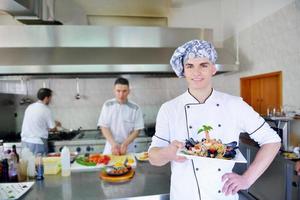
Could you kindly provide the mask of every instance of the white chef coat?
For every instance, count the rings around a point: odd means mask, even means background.
[[[34,103],[30,105],[29,105],[25,111],[24,119],[23,120],[21,136],[21,140],[28,143],[40,144],[44,144],[41,138],[46,139],[48,138],[48,133],[49,129],[51,129],[55,127],[55,123],[53,119],[51,111],[49,107],[41,102],[42,101],[38,101]]]
[[[210,125],[213,129],[210,133],[211,138],[221,139],[223,143],[228,143],[234,141],[239,142],[239,133],[244,132],[249,133],[250,137],[261,145],[268,143],[280,142],[280,138],[259,115],[247,104],[239,97],[233,96],[213,90],[204,103],[200,103],[188,91],[176,98],[162,105],[159,111],[156,122],[156,132],[152,139],[152,143],[149,149],[153,147],[166,147],[174,140],[185,142],[185,140],[191,137],[200,141],[205,137],[203,133],[197,134],[198,130],[203,125]],[[180,200],[184,199],[199,200],[234,200],[238,199],[238,194],[226,196],[221,192],[225,182],[221,182],[222,175],[232,171],[234,164],[233,162],[220,166],[217,159],[210,162],[204,162],[199,159],[195,160],[187,160],[183,163],[172,161],[171,166],[172,173],[171,178],[171,187],[170,196],[172,200]]]
[[[102,127],[109,128],[116,142],[120,144],[124,142],[131,132],[135,130],[140,130],[144,128],[144,124],[142,112],[139,106],[133,102],[128,100],[125,104],[120,104],[115,98],[105,102],[102,108],[97,125]],[[104,150],[103,154],[111,154],[111,146],[107,140]],[[130,144],[128,146],[127,152],[134,152],[134,142]]]

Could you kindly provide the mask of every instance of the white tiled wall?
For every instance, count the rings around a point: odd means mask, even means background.
[[[79,79],[80,92],[81,98],[78,100],[75,99],[76,91],[76,79],[52,78],[54,79],[31,79],[28,83],[28,88],[29,96],[34,99],[39,88],[43,86],[43,82],[47,82],[47,87],[49,83],[51,88],[54,92],[52,102],[50,106],[56,119],[61,121],[64,127],[75,129],[81,127],[85,129],[95,129],[102,105],[107,99],[113,98],[113,84],[116,78],[89,78]],[[186,90],[185,80],[176,78],[151,78],[135,77],[129,79],[131,91],[129,99],[140,105],[143,111],[146,124],[154,123],[155,121],[158,110],[161,104],[177,96]],[[17,88],[20,88],[21,81],[2,81],[0,83],[0,93],[22,94],[14,98],[15,103],[14,108],[18,115],[16,125],[17,130],[20,130],[22,122],[24,111],[28,105],[19,105],[20,100],[26,93],[26,89],[20,92]]]
[[[217,89],[236,95],[240,95],[240,77],[250,76],[258,74],[276,71],[282,71],[283,75],[283,105],[288,105],[296,108],[300,108],[300,27],[300,8],[296,7],[295,3],[290,4],[272,15],[265,18],[249,28],[240,33],[240,71],[236,73],[220,75],[214,78],[214,84]],[[233,39],[228,39],[225,44],[225,47],[229,50],[233,51]]]

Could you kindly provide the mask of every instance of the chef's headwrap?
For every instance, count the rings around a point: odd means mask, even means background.
[[[217,57],[217,53],[212,43],[202,40],[191,40],[176,49],[171,58],[170,63],[174,71],[178,77],[184,77],[184,73],[183,68],[184,70],[184,64],[188,59],[195,58],[207,58],[214,64],[215,64]]]

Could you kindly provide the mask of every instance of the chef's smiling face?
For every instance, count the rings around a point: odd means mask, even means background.
[[[116,84],[114,87],[114,93],[116,98],[119,103],[125,103],[127,100],[130,90],[129,91],[129,86],[127,85],[120,84]]]
[[[188,84],[189,89],[202,89],[210,87],[211,89],[211,80],[212,76],[216,73],[216,68],[214,64],[209,61],[209,59],[205,58],[193,58],[187,60],[184,65],[184,74]]]

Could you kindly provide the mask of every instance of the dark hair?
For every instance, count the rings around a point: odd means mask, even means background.
[[[118,84],[125,85],[129,86],[129,81],[127,79],[120,77],[118,78],[117,78],[114,84],[114,85]]]
[[[40,88],[37,94],[37,98],[40,100],[44,100],[44,98],[52,96],[52,90],[48,88]]]

